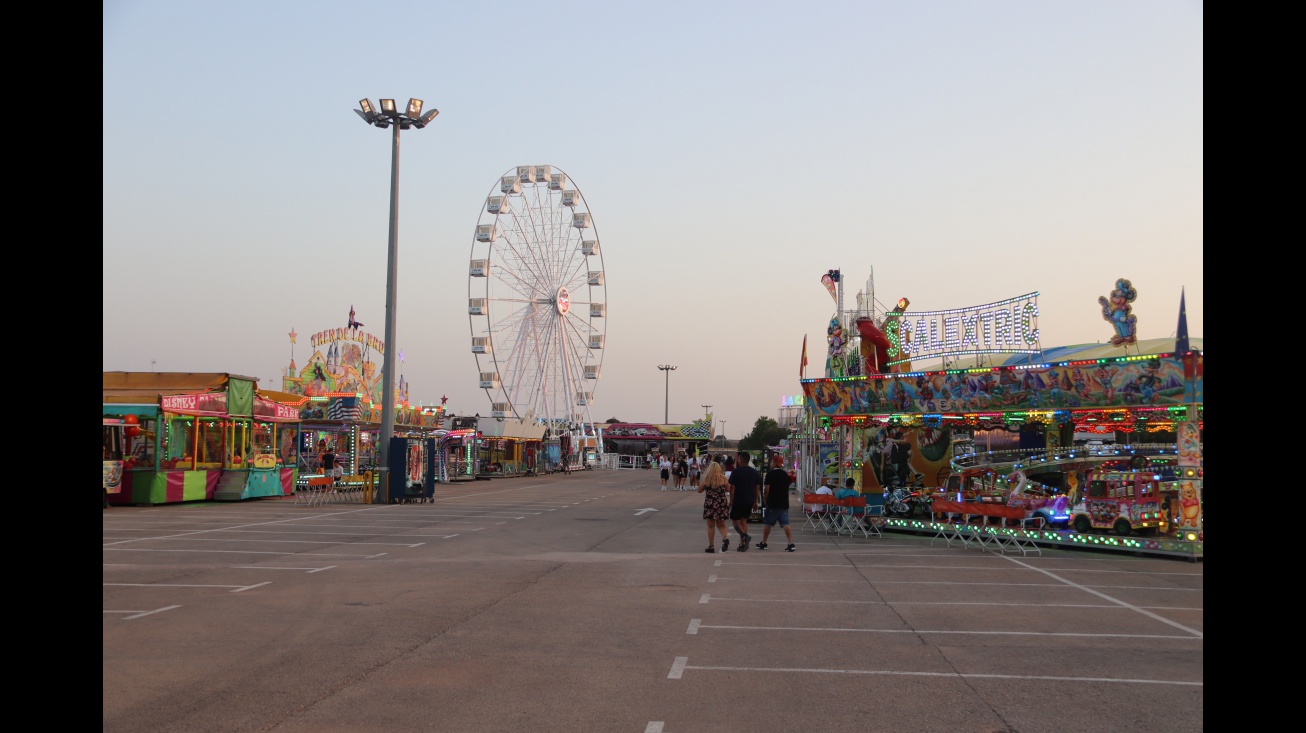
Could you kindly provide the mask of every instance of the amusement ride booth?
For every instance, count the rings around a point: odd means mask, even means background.
[[[806,378],[806,343],[800,370],[805,425],[791,436],[799,447],[799,490],[807,493],[822,484],[842,486],[851,477],[860,493],[884,503],[888,526],[929,531],[932,502],[948,507],[945,518],[972,516],[954,506],[961,501],[975,515],[1012,515],[1019,530],[1041,529],[1049,540],[1167,552],[1200,558],[1203,538],[1201,512],[1202,342],[1188,337],[1182,296],[1177,338],[1139,340],[1132,305],[1138,291],[1123,277],[1098,304],[1114,331],[1110,342],[1044,349],[1039,337],[1037,291],[978,306],[932,311],[912,311],[906,298],[877,316],[871,280],[854,311],[843,311],[843,281],[837,269],[821,278],[839,306],[828,327],[824,376]],[[1150,489],[1142,487],[1139,501],[1118,501],[1131,484],[1129,478],[1094,479],[1104,471],[1148,470]],[[1025,522],[1060,495],[1060,509],[1038,515],[1061,526],[1078,526],[1086,532],[1052,531],[1045,521]],[[970,481],[973,476],[976,488],[958,492],[949,488]],[[1004,510],[980,509],[979,504],[1003,504]],[[1076,441],[1076,435],[1096,436],[1101,439]]]

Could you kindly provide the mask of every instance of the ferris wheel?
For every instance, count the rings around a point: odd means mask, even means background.
[[[482,389],[490,396],[492,416],[521,418],[557,428],[592,423],[590,408],[601,369],[606,329],[607,308],[603,261],[596,226],[581,192],[561,169],[547,165],[512,168],[497,180],[483,204],[472,243],[468,285],[470,331]]]

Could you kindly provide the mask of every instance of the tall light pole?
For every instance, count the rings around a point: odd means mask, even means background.
[[[664,398],[664,424],[668,424],[669,420],[669,372],[678,368],[677,366],[665,365],[659,365],[658,369],[663,371],[666,376],[666,392]]]
[[[367,97],[359,101],[360,109],[354,110],[365,122],[382,129],[392,126],[392,164],[386,292],[385,343],[383,374],[382,412],[378,451],[380,462],[381,491],[389,498],[389,448],[394,426],[396,364],[394,357],[396,346],[398,246],[397,242],[400,132],[415,127],[421,130],[439,114],[437,108],[422,113],[423,100],[410,98],[406,112],[401,114],[396,107],[394,99],[380,99],[381,111],[376,111]]]
[[[703,404],[705,405],[701,405],[705,410],[705,417],[711,415],[710,410],[712,406],[713,405]]]

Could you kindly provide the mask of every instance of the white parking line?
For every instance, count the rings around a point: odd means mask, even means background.
[[[336,566],[330,566],[319,568],[293,567],[265,566],[231,566],[235,569],[281,570],[306,571],[306,574],[310,574],[338,567]]]
[[[723,671],[739,672],[744,671],[789,673],[807,673],[905,676],[946,677],[969,679],[1040,680],[1062,682],[1091,682],[1174,685],[1203,687],[1205,683],[1191,681],[1117,678],[1073,677],[1030,675],[982,674],[947,672],[923,672],[888,670],[864,670],[808,668],[774,668],[707,666],[689,666],[687,657],[676,657],[667,679],[682,679],[684,670]]]
[[[374,558],[388,553],[379,553],[371,555],[365,555],[338,553],[306,553],[239,550],[206,550],[168,549],[134,548],[120,547],[104,547],[103,551],[150,552],[175,553],[239,554],[289,555],[323,557],[325,556]]]
[[[686,632],[687,635],[696,635],[701,624],[701,619],[695,619],[691,619],[690,623]]]
[[[1049,571],[1034,567],[1013,558],[1005,558],[1011,561],[1028,568],[1033,569],[1050,577],[1061,581],[1070,586],[1080,589],[1123,607],[1132,609],[1155,620],[1159,621],[1192,634],[1197,638],[1203,638],[1203,632],[1188,627],[1142,608],[1099,592],[1091,587],[1074,583],[1058,576]],[[1110,586],[1097,586],[1101,588]]]
[[[230,539],[206,537],[178,537],[174,538],[161,538],[170,541],[182,542],[186,541],[195,542],[243,542],[267,544],[283,543],[300,544],[351,545],[371,545],[413,547],[420,546],[425,543],[410,544],[406,543],[380,542],[345,542],[334,540],[299,540],[277,539],[259,539],[237,538]]]
[[[647,725],[644,733],[665,733],[663,728],[665,722],[661,721],[650,721]]]
[[[1006,631],[936,630],[908,629],[883,629],[828,627],[780,627],[700,624],[698,619],[692,619],[689,633],[696,633],[700,629],[721,629],[751,631],[769,630],[771,631],[859,633],[969,635],[1002,636],[1071,637],[1106,638],[1162,639],[1199,641],[1201,637],[1193,636],[1103,633],[1060,632]]]
[[[130,620],[157,613],[183,607],[180,605],[173,605],[149,611],[113,610],[106,610],[102,613],[109,614],[118,614],[123,613],[132,615],[127,616],[122,620]]]
[[[796,603],[819,604],[842,604],[892,606],[921,605],[954,606],[996,606],[1042,608],[1077,608],[1126,609],[1118,604],[1072,604],[1038,603],[984,602],[950,601],[895,601],[891,600],[879,601],[800,599],[766,599],[711,596],[705,593],[700,597],[700,603],[707,603],[711,601],[724,601],[754,603]],[[1155,610],[1203,612],[1202,608],[1141,606],[1139,607]]]
[[[157,583],[103,583],[102,586],[127,587],[141,587],[164,588],[188,587],[199,588],[231,588],[236,589],[229,592],[238,592],[270,584],[270,580],[253,585],[242,586],[236,585],[210,584],[179,584]]]
[[[671,668],[668,679],[681,679],[683,672],[686,667],[688,658],[686,657],[676,657]]]
[[[963,570],[976,571],[998,571],[1007,570],[1016,571],[1031,569],[1042,571],[1107,573],[1154,575],[1167,575],[1197,577],[1204,577],[1203,574],[1183,572],[1154,572],[1130,570],[1082,569],[1005,568],[998,566],[977,565],[957,566],[913,565],[854,565],[839,563],[830,564],[778,562],[774,563],[745,561],[731,564],[742,566],[780,566],[803,567],[839,567],[862,570],[897,569]]]

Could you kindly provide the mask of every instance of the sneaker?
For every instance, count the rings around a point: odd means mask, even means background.
[[[749,546],[750,535],[744,534],[740,541],[740,545],[737,549],[738,552],[746,552]]]
[[[730,543],[729,537],[722,540],[721,551],[723,552],[727,551]]]
[[[705,553],[715,553],[716,551],[714,547],[710,546],[705,549]]]
[[[789,544],[786,548],[785,552],[795,552],[796,548],[794,544]]]
[[[768,546],[766,542],[760,542],[756,544],[756,548],[759,550],[766,550]]]

